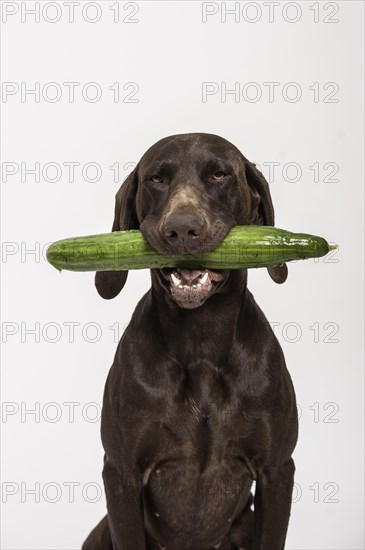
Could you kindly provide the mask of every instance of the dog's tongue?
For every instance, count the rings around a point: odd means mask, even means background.
[[[202,274],[202,270],[184,269],[180,269],[180,268],[177,270],[182,280],[188,283],[191,283],[198,279]]]

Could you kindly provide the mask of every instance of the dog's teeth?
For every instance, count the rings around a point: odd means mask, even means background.
[[[196,289],[198,287],[195,285],[193,285],[193,288]]]
[[[176,286],[180,285],[181,282],[180,279],[178,279],[172,272],[171,274],[171,278],[173,282]]]
[[[199,282],[201,283],[199,284],[205,284],[208,278],[208,272],[204,272],[206,273],[202,276],[201,277]]]

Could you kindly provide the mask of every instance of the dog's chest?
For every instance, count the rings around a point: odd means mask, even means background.
[[[168,531],[187,538],[185,548],[195,547],[191,541],[198,540],[202,533],[215,544],[222,539],[233,518],[246,503],[253,478],[252,474],[250,444],[246,453],[247,445],[252,439],[255,427],[243,408],[244,390],[242,383],[242,370],[227,359],[223,363],[206,354],[184,364],[181,357],[177,361],[168,356],[160,356],[154,370],[143,370],[143,379],[127,377],[123,402],[138,403],[138,422],[122,422],[123,442],[135,459],[140,468],[145,510],[145,520],[151,533],[168,548],[170,543],[163,526],[168,525]]]
[[[242,445],[242,440],[248,437],[252,431],[252,423],[242,407],[242,394],[237,381],[231,371],[227,372],[221,367],[207,360],[198,363],[189,365],[188,369],[180,370],[180,376],[175,379],[174,391],[171,391],[159,400],[159,407],[153,407],[156,413],[151,422],[149,428],[151,435],[150,440],[156,441],[159,455],[162,448],[164,456],[177,456],[181,459],[195,462],[201,472],[210,465],[219,463],[231,456],[237,456]]]
[[[145,470],[143,478],[145,501],[145,512],[149,528],[158,538],[161,521],[167,524],[172,532],[181,532],[183,537],[194,538],[204,533],[214,541],[222,538],[232,518],[240,507],[246,502],[252,481],[249,461],[242,449],[242,440],[250,430],[243,419],[242,411],[238,403],[236,393],[225,381],[218,369],[207,364],[202,368],[197,368],[189,373],[186,383],[182,384],[174,399],[168,400],[163,414],[150,425],[150,435],[156,444],[154,457]]]

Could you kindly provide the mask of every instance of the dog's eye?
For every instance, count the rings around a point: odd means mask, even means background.
[[[213,174],[213,179],[218,180],[222,180],[226,175],[226,173],[222,171],[218,171]]]
[[[155,183],[161,183],[163,180],[160,176],[155,174],[156,175],[151,176],[150,181],[154,182]]]

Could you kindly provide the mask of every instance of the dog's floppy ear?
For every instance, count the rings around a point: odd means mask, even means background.
[[[261,225],[274,226],[274,210],[268,184],[261,172],[257,169],[255,165],[246,159],[245,168],[246,180],[251,190],[252,196],[251,224],[256,225]],[[281,265],[267,268],[270,276],[276,283],[280,284],[286,281],[288,270],[286,264]]]
[[[117,231],[135,229],[139,229],[139,225],[136,214],[135,207],[135,198],[137,190],[138,177],[137,174],[138,165],[126,179],[118,191],[115,198],[115,210],[112,231]],[[128,275],[128,271],[101,271],[96,273],[95,278],[95,285],[100,296],[106,299],[111,299],[118,295],[124,286]]]

